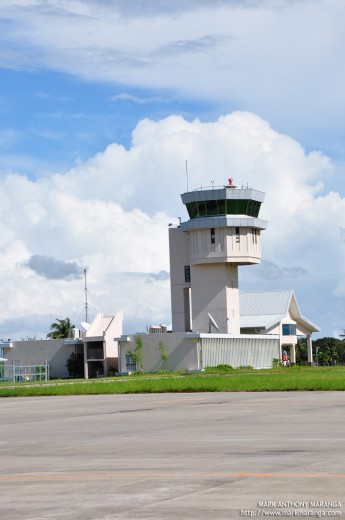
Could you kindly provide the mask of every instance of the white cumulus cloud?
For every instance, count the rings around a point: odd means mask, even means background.
[[[327,183],[333,172],[331,161],[319,151],[307,153],[293,137],[278,133],[264,120],[252,113],[234,112],[207,124],[197,120],[190,122],[176,115],[158,121],[142,120],[133,131],[131,148],[127,149],[114,143],[87,161],[77,163],[73,169],[35,180],[30,180],[19,173],[4,174],[0,183],[0,283],[2,294],[0,301],[0,328],[2,336],[29,335],[43,336],[48,332],[51,318],[70,316],[73,322],[83,319],[83,289],[82,268],[87,267],[90,302],[96,311],[115,313],[123,310],[128,333],[144,329],[145,325],[156,323],[170,323],[168,223],[178,223],[178,217],[188,218],[179,196],[187,189],[186,160],[188,167],[188,188],[225,185],[230,176],[235,184],[252,186],[267,193],[260,216],[269,221],[268,229],[262,233],[263,266],[248,266],[242,271],[241,278],[244,289],[294,288],[303,313],[318,325],[325,326],[323,308],[334,308],[326,326],[335,331],[344,327],[338,305],[344,305],[345,290],[341,280],[344,273],[344,257],[345,201],[340,194],[327,190]]]

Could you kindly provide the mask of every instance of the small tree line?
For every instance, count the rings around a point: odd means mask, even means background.
[[[345,339],[339,339],[331,337],[323,337],[325,338],[320,338],[313,341],[313,358],[314,362],[321,366],[330,366],[339,364],[344,365],[345,363]],[[306,363],[308,359],[307,350],[307,343],[305,338],[300,338],[296,346],[296,364],[302,364]]]

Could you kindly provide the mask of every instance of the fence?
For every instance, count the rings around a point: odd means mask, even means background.
[[[27,365],[23,366],[20,364],[14,362],[11,364],[3,364],[0,368],[0,380],[4,381],[23,382],[34,382],[49,381],[49,365],[46,361],[44,364]]]

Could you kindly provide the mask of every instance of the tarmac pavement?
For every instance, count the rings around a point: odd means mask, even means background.
[[[0,427],[0,520],[89,520],[132,519],[163,520],[178,519],[219,520],[244,517],[273,516],[345,517],[345,392],[267,392],[261,393],[213,393],[114,395],[24,398],[1,398],[0,403],[1,422]]]

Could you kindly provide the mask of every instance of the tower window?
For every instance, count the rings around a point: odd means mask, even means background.
[[[211,231],[211,244],[215,244],[215,228],[211,228],[210,233]]]
[[[254,217],[258,217],[260,209],[261,202],[249,199],[218,199],[220,200],[195,201],[187,203],[186,205],[189,216],[191,219],[200,217],[222,215],[246,215]]]
[[[190,283],[190,266],[185,266],[184,269],[184,273],[185,283]]]

